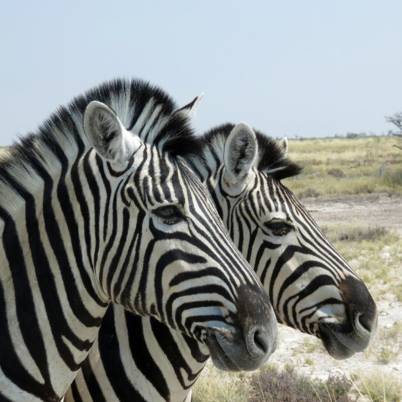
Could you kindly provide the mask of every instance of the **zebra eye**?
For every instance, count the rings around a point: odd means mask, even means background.
[[[287,234],[293,229],[293,225],[290,223],[285,221],[277,220],[272,220],[270,221],[265,223],[265,227],[271,231],[273,235],[278,236],[283,236]]]
[[[185,217],[179,207],[175,205],[170,205],[166,206],[162,206],[157,208],[152,211],[156,216],[162,220],[164,224],[168,225],[172,225],[176,224],[185,219]]]

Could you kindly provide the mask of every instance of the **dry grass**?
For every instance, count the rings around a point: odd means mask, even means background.
[[[193,389],[193,395],[192,402],[246,402],[248,399],[250,378],[248,374],[240,373],[231,373],[220,371],[211,365],[207,365]]]
[[[363,373],[355,374],[352,380],[355,393],[364,400],[371,402],[402,402],[402,382],[401,378],[395,375],[386,375],[378,370],[368,373]]]
[[[402,402],[402,379],[395,375],[385,374],[380,370],[355,373],[349,377],[340,374],[330,376],[327,380],[314,379],[298,374],[294,366],[287,365],[282,371],[270,364],[257,372],[241,374],[222,372],[209,365],[196,384],[193,391],[193,402],[360,402]]]
[[[336,401],[343,402],[351,401],[348,395],[352,385],[351,381],[342,376],[333,376],[324,381],[316,379],[311,379],[303,375],[298,374],[292,366],[288,366],[283,370],[279,370],[272,366],[269,366],[252,375],[250,385],[250,394],[249,402],[328,402]]]
[[[399,188],[402,184],[402,170],[396,169],[392,169],[394,170],[389,170],[385,172],[384,177],[384,182],[392,188]]]
[[[304,166],[304,171],[300,176],[287,180],[286,183],[300,198],[323,195],[334,195],[385,192],[402,194],[402,152],[394,147],[395,140],[390,137],[375,137],[371,138],[341,139],[337,138],[306,140],[290,140],[290,157]]]
[[[396,322],[389,328],[380,327],[377,332],[373,341],[367,350],[364,352],[364,356],[375,360],[379,363],[385,365],[390,363],[401,358],[402,350],[402,322]]]
[[[239,374],[222,372],[209,365],[196,384],[193,391],[193,402],[317,402],[348,402],[353,400],[348,396],[353,383],[344,376],[332,376],[325,380],[311,379],[297,373],[294,367],[287,365],[283,371],[269,365],[254,373]]]

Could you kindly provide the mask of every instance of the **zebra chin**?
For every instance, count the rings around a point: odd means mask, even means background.
[[[319,324],[319,333],[324,346],[329,354],[334,358],[339,360],[348,358],[356,353],[361,352],[368,346],[375,332],[376,324],[376,318],[371,328],[367,328],[361,321],[359,315],[357,315],[351,324],[341,324],[323,323]]]

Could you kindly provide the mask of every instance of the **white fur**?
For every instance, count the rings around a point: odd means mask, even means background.
[[[224,180],[225,190],[230,194],[235,195],[240,193],[244,188],[249,174],[252,170],[257,159],[258,151],[258,146],[256,136],[253,130],[245,123],[238,123],[233,129],[226,140],[224,152],[224,164],[225,168],[224,175]]]
[[[86,108],[84,116],[84,130],[87,135],[90,142],[100,155],[114,163],[124,168],[130,158],[136,150],[140,147],[142,143],[138,136],[128,133],[118,117],[108,106],[101,102],[92,100]],[[113,134],[115,136],[109,141],[107,141],[107,136]]]

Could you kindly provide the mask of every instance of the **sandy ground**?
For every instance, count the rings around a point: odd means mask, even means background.
[[[339,198],[323,198],[315,199],[309,198],[303,199],[303,203],[317,220],[320,225],[327,225],[331,223],[347,223],[365,226],[377,226],[395,230],[402,235],[402,196],[392,196],[381,194],[358,195]]]
[[[374,370],[385,375],[391,372],[402,377],[402,355],[397,356],[386,364],[379,363],[376,358],[369,353],[360,353],[346,360],[340,361],[335,360],[328,355],[315,339],[284,326],[280,326],[279,338],[280,342],[277,350],[270,361],[281,366],[289,363],[298,368],[300,372],[314,377],[325,378],[332,374],[342,373],[348,376],[355,372],[366,372]],[[402,196],[389,196],[385,194],[362,196],[354,196],[343,198],[303,199],[304,203],[321,226],[336,223],[354,223],[364,225],[386,227],[394,230],[402,235]],[[390,295],[389,299],[382,300],[377,303],[379,312],[378,328],[391,328],[396,322],[402,322],[402,303],[397,301]],[[395,351],[402,351],[402,333],[395,335]],[[401,263],[401,276],[402,274],[402,261]],[[307,347],[313,343],[312,347]]]

